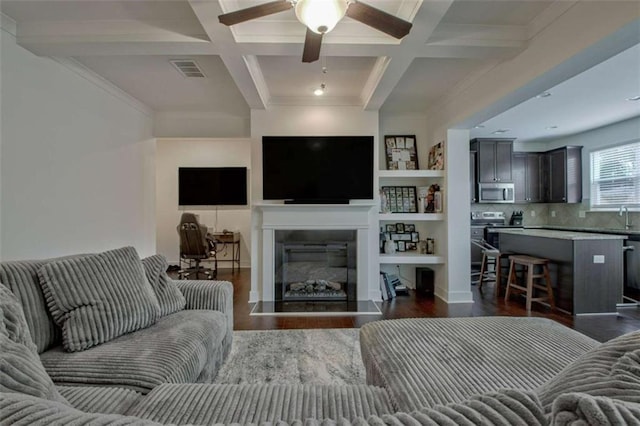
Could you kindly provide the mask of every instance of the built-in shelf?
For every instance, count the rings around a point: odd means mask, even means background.
[[[444,214],[440,213],[386,213],[384,214],[379,214],[379,221],[394,221],[396,222],[401,221],[440,221],[444,220]]]
[[[443,170],[379,170],[379,178],[431,178],[444,177],[445,174]]]
[[[443,256],[421,254],[412,252],[399,252],[401,253],[389,254],[379,254],[379,260],[380,264],[441,264],[445,263]]]

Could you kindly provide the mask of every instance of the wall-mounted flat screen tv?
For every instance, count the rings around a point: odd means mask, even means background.
[[[247,205],[247,167],[182,167],[178,169],[179,193],[179,205],[184,206],[215,205]]]
[[[359,199],[373,200],[373,170],[374,144],[372,136],[290,137],[264,136],[263,141],[263,199],[268,200],[282,200],[300,203],[346,203],[350,200]]]

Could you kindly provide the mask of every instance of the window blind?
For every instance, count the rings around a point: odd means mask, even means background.
[[[591,208],[618,208],[623,205],[635,208],[640,208],[640,141],[591,152],[590,156],[591,162]]]

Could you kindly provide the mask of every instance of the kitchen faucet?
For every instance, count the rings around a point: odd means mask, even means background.
[[[629,211],[627,206],[623,205],[622,205],[619,210],[619,217],[620,215],[622,218],[623,212],[624,210],[625,214],[625,229],[628,230],[632,228],[632,224],[629,220]]]

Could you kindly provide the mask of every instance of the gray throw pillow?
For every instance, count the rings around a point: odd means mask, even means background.
[[[582,393],[567,393],[560,396],[554,401],[551,424],[558,426],[583,425],[600,425],[604,426],[617,425],[636,425],[640,424],[640,404],[621,401],[606,397],[596,397]]]
[[[640,331],[635,331],[613,339],[585,353],[573,363],[568,366],[555,377],[538,388],[536,392],[547,414],[552,411],[552,406],[558,397],[566,393],[582,393],[594,396],[608,397],[623,401],[634,403],[640,403]]]
[[[23,394],[59,402],[66,403],[65,399],[59,394],[43,366],[38,355],[36,346],[32,341],[25,317],[20,304],[11,291],[0,283],[0,392]]]
[[[185,309],[186,301],[182,293],[172,280],[167,274],[168,263],[166,259],[163,255],[157,254],[142,260],[146,276],[154,291],[160,305],[160,316],[164,316]]]
[[[160,305],[145,275],[141,260],[133,247],[125,247],[97,254],[51,262],[43,266],[39,271],[40,282],[51,314],[56,324],[62,328],[64,349],[71,352],[81,351],[123,335],[149,326],[155,323],[160,315]]]

